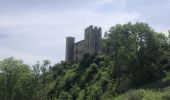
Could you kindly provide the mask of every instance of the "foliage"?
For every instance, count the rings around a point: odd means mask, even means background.
[[[168,47],[167,42],[165,35],[156,32],[152,29],[147,24],[143,23],[137,23],[133,24],[129,23],[124,25],[119,25],[119,24],[115,26],[110,29],[106,36],[107,43],[109,43],[110,48],[114,48],[113,52],[113,59],[115,62],[114,64],[115,68],[113,74],[114,77],[120,81],[120,75],[124,75],[130,78],[131,83],[137,86],[139,86],[162,77],[164,75],[162,66],[160,66],[160,59],[164,54],[164,49]]]
[[[32,89],[31,85],[32,77],[30,67],[29,69],[28,65],[23,64],[23,62],[19,60],[15,60],[12,56],[11,58],[5,59],[4,60],[0,62],[0,68],[1,72],[0,76],[1,78],[0,83],[1,91],[0,98],[4,100],[21,100],[25,99],[26,100],[30,100],[30,98],[33,94],[32,93]]]
[[[169,96],[170,90],[169,88],[167,88],[161,91],[149,90],[140,89],[138,90],[130,90],[130,91],[115,98],[113,99],[116,100],[169,100],[170,98],[170,94]]]
[[[113,100],[111,99],[118,100],[169,100],[170,96],[170,88],[169,90],[170,82],[170,44],[168,44],[168,37],[161,33],[156,32],[147,24],[138,22],[133,24],[129,23],[122,25],[118,24],[110,28],[110,30],[106,33],[102,44],[104,49],[102,53],[93,55],[85,54],[81,61],[71,62],[67,62],[61,61],[61,62],[50,67],[50,61],[44,59],[43,63],[38,62],[31,67],[23,63],[22,61],[14,59],[13,57],[5,59],[0,62],[0,98],[3,100]]]

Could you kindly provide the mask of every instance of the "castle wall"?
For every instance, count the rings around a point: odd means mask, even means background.
[[[86,44],[84,40],[83,40],[81,41],[80,41],[74,44],[74,60],[82,59],[85,52],[85,44]]]
[[[86,28],[84,32],[85,32],[84,35],[84,40],[80,41],[76,43],[73,42],[73,39],[69,39],[67,40],[68,42],[66,48],[67,46],[66,50],[67,48],[66,53],[67,51],[66,56],[66,60],[79,60],[83,58],[84,54],[89,54],[91,55],[95,53],[100,53],[101,51],[101,28],[95,27],[94,28],[91,24],[90,26]]]

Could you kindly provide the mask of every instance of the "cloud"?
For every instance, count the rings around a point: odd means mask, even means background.
[[[6,40],[0,43],[2,47],[3,46],[6,47],[11,50],[22,52],[35,55],[38,59],[39,56],[45,56],[50,58],[54,58],[60,60],[64,60],[65,48],[65,37],[68,36],[74,36],[78,39],[75,40],[78,41],[84,37],[84,28],[92,24],[97,26],[101,26],[103,29],[103,31],[105,31],[111,26],[117,23],[125,23],[130,20],[132,21],[134,19],[138,17],[138,13],[129,14],[131,13],[124,13],[120,12],[107,14],[104,15],[100,13],[94,12],[93,11],[88,9],[84,10],[78,10],[72,9],[74,10],[68,10],[64,12],[62,11],[40,9],[37,10],[30,11],[24,12],[8,13],[1,16],[0,17],[0,26],[1,28],[6,29],[7,34],[12,36],[12,38]],[[27,55],[24,57],[24,55],[18,55],[21,54],[17,52],[18,56],[22,57],[26,61],[24,58],[28,57]],[[34,57],[31,59],[35,60],[39,60]]]
[[[9,37],[9,36],[5,34],[1,33],[0,34],[0,39],[10,38]]]
[[[0,39],[0,46],[3,50],[3,52],[0,52],[1,58],[7,57],[8,56],[12,56],[23,59],[27,63],[35,63],[35,61],[43,59],[50,59],[54,63],[64,59],[65,55],[65,36],[72,36],[76,37],[76,41],[83,39],[84,35],[84,29],[91,24],[102,27],[103,33],[109,29],[112,26],[119,23],[122,24],[126,23],[130,21],[132,22],[141,21],[147,22],[157,30],[165,32],[170,26],[168,19],[168,13],[169,9],[167,5],[165,7],[167,8],[162,8],[162,12],[157,11],[160,7],[164,7],[165,3],[156,2],[150,1],[152,2],[146,2],[146,0],[111,0],[95,0],[91,1],[89,0],[85,1],[79,0],[71,1],[67,1],[49,0],[48,2],[45,0],[28,0],[30,1],[16,0],[10,2],[8,0],[4,1],[1,1],[0,12],[1,13],[0,20],[0,37],[7,36],[11,38]],[[166,13],[163,17],[163,13]]]
[[[96,1],[96,3],[103,5],[115,2],[117,0],[100,0]]]
[[[39,61],[42,61],[46,59],[51,60],[52,62],[52,64],[55,64],[53,63],[57,61],[54,61],[54,59],[53,58],[49,59],[48,57],[38,56],[27,53],[21,52],[16,51],[3,48],[1,50],[1,56],[0,60],[2,60],[6,58],[13,57],[15,57],[17,59],[23,60],[24,62],[30,65],[36,64],[38,60]],[[24,56],[24,60],[23,58]]]

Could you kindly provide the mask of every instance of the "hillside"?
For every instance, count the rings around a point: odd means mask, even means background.
[[[168,37],[161,33],[155,32],[148,24],[142,23],[129,23],[121,25],[119,24],[111,27],[109,31],[105,33],[105,37],[103,39],[103,49],[101,53],[97,53],[93,55],[85,54],[81,60],[68,62],[69,61],[62,61],[50,67],[50,61],[44,60],[42,64],[38,62],[33,66],[29,66],[25,64],[20,60],[17,60],[12,57],[0,61],[0,98],[3,100],[169,100],[170,98],[170,43],[168,43]]]
[[[127,92],[123,94],[118,96],[119,97],[114,98],[114,100],[127,100],[125,99],[130,100],[142,100],[140,99],[145,100],[170,100],[170,72],[168,72],[166,77],[165,77],[158,82],[156,82],[146,85],[146,87],[145,88],[141,87],[141,89],[134,90],[130,90]]]
[[[69,63],[64,63],[56,66],[52,68],[52,72],[47,76],[54,76],[52,77],[56,80],[52,80],[50,83],[46,84],[46,88],[50,89],[45,91],[49,98],[55,98],[61,100],[59,99],[68,100],[74,99],[81,100],[112,100],[110,99],[119,100],[141,100],[141,98],[145,98],[147,100],[167,100],[170,96],[170,74],[169,70],[166,74],[166,76],[159,80],[157,80],[151,83],[149,83],[139,87],[130,87],[122,77],[121,82],[119,86],[115,80],[113,80],[111,72],[112,67],[111,66],[112,62],[110,62],[106,56],[102,55],[100,55],[95,58],[93,57],[89,58],[85,64],[85,62],[75,63],[71,64],[71,68]],[[61,67],[63,67],[66,70],[63,70],[63,74],[54,72],[62,72],[60,68],[57,67],[61,66],[61,65],[65,65]],[[91,63],[87,63],[87,62],[91,61]]]

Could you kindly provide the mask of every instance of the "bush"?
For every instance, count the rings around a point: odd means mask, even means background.
[[[62,91],[60,94],[58,99],[61,100],[71,100],[72,97],[71,96],[69,93]]]

